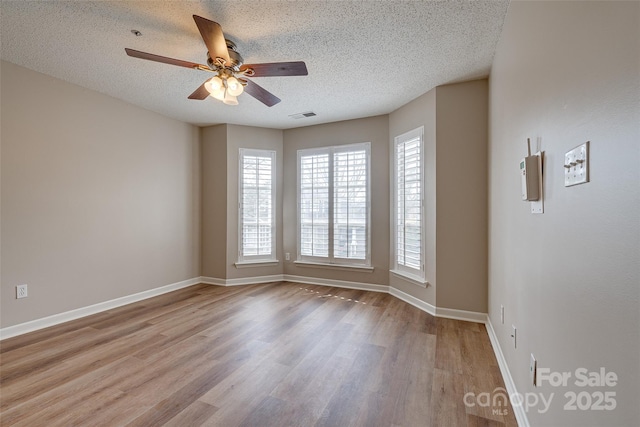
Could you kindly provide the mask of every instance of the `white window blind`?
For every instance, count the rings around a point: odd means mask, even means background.
[[[304,155],[300,159],[300,255],[314,257],[328,257],[329,249],[329,153]]]
[[[364,149],[360,150],[334,153],[334,223],[333,227],[334,255],[337,258],[366,260],[367,232],[367,152]]]
[[[370,264],[369,233],[369,163],[370,143],[348,145],[298,151],[299,190],[299,250],[298,259],[328,263],[366,265]]]
[[[395,206],[394,225],[396,270],[405,271],[424,278],[424,219],[423,205],[424,193],[423,182],[424,174],[423,129],[419,128],[395,139],[395,151],[394,155],[395,167],[395,195],[394,200]]]
[[[240,180],[239,208],[240,228],[239,261],[262,260],[275,260],[275,151],[240,149]]]

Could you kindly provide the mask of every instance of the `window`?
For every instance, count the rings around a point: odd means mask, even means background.
[[[369,171],[370,143],[348,145],[298,151],[298,260],[332,264],[361,265],[370,266],[369,217]]]
[[[392,225],[394,246],[394,273],[406,276],[423,284],[425,276],[424,264],[425,232],[424,209],[424,156],[423,127],[417,129],[394,138],[394,182],[392,187],[394,192],[393,203],[393,221]]]
[[[239,157],[240,161],[239,184],[239,262],[275,261],[276,250],[275,221],[275,151],[240,149]]]

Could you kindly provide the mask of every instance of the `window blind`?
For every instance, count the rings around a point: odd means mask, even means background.
[[[338,152],[334,153],[334,166],[333,170],[334,182],[334,217],[333,229],[334,257],[348,259],[366,259],[367,237],[366,229],[367,223],[367,157],[365,149],[356,151]]]
[[[332,264],[355,265],[370,265],[369,232],[369,193],[369,170],[370,142],[346,145],[302,150],[298,151],[299,231],[299,260]]]
[[[269,259],[275,257],[274,224],[273,187],[274,157],[275,153],[267,151],[260,153],[255,150],[241,150],[241,184],[240,207],[241,233],[241,258],[260,258]]]
[[[329,253],[329,153],[300,156],[300,254],[304,256],[321,257],[328,257]]]
[[[396,248],[397,264],[418,270],[422,270],[422,187],[421,165],[422,153],[422,138],[418,136],[396,144],[396,169],[397,173],[396,182],[397,205],[396,210]]]

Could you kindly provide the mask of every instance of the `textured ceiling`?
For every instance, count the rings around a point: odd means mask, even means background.
[[[389,113],[438,85],[488,76],[509,1],[256,1],[43,1],[1,1],[0,5],[0,57],[5,60],[114,97],[179,120],[199,125],[228,123],[278,128],[288,128]],[[253,78],[256,82],[283,100],[270,109],[246,94],[239,96],[239,106],[228,106],[211,98],[201,101],[190,100],[186,97],[209,77],[210,73],[127,57],[124,47],[199,63],[206,63],[206,49],[192,17],[193,13],[220,23],[226,37],[234,41],[246,63],[305,60],[309,76]],[[289,115],[309,111],[316,112],[316,117],[294,120]],[[131,29],[140,30],[142,37],[133,36]]]

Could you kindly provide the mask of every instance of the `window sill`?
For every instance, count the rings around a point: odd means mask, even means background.
[[[279,260],[257,260],[253,261],[239,261],[234,264],[236,268],[264,267],[275,266],[279,265]]]
[[[390,270],[390,273],[399,278],[419,286],[425,288],[429,285],[429,282],[425,279],[419,276],[415,275],[405,272],[397,270]]]
[[[333,269],[337,269],[348,270],[353,271],[353,270],[371,273],[374,271],[374,267],[370,266],[359,265],[337,264],[322,263],[318,262],[304,261],[297,260],[293,263],[302,267],[312,267]]]

